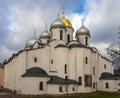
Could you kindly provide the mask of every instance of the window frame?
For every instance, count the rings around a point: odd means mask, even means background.
[[[80,76],[79,75],[78,80],[79,85],[82,85],[82,77]]]
[[[63,90],[61,86],[59,88],[59,92],[63,92]]]
[[[69,44],[70,40],[70,34],[68,34],[67,37],[67,41]]]
[[[63,32],[64,31],[60,30],[60,40],[63,40]]]
[[[88,64],[88,57],[85,57],[85,64]]]
[[[38,60],[37,57],[34,57],[34,61],[36,64]]]
[[[40,91],[43,90],[43,82],[42,80],[39,84],[39,89]]]
[[[85,40],[85,45],[88,46],[88,37],[86,35]]]
[[[109,89],[109,83],[107,81],[105,84],[105,88],[108,89]]]

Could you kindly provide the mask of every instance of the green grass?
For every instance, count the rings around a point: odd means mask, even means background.
[[[120,98],[120,93],[114,93],[100,92],[96,92],[98,93],[84,94],[78,94],[70,95],[66,96],[68,95],[62,96],[51,96],[53,95],[46,96],[48,95],[44,96],[38,96],[34,97],[36,96],[32,97],[34,96],[28,97],[20,97],[23,98]]]

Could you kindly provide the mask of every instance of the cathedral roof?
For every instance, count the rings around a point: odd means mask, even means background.
[[[22,76],[23,77],[49,77],[49,76],[46,71],[41,68],[37,67],[33,67],[27,70],[26,71]]]
[[[66,28],[66,26],[64,22],[60,19],[59,14],[57,18],[55,21],[54,20],[50,26],[50,30],[53,28],[59,27],[62,28]]]
[[[26,42],[25,47],[25,48],[32,47],[33,47],[34,44],[38,42],[39,42],[39,40],[36,35],[36,32],[34,32],[34,36],[29,40]]]
[[[49,39],[50,38],[50,34],[47,28],[47,25],[45,29],[41,34],[40,33],[39,39],[42,38],[48,38]]]
[[[76,31],[76,37],[80,35],[88,35],[90,38],[90,33],[88,29],[85,27],[83,21],[82,24],[80,28]]]
[[[62,20],[65,24],[67,27],[72,27],[72,25],[70,21],[64,16],[62,16]]]
[[[78,84],[78,82],[74,80],[69,79],[65,79],[57,76],[51,76],[51,79],[46,83],[51,84]]]
[[[118,78],[111,73],[105,72],[104,71],[101,75],[100,79],[103,80],[117,80]]]

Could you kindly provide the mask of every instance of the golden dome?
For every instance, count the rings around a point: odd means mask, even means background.
[[[72,27],[72,26],[71,22],[67,19],[66,20],[65,16],[62,16],[62,20],[65,24],[67,27]]]

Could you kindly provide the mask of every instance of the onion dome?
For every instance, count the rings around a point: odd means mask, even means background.
[[[57,28],[58,27],[62,28],[66,28],[66,26],[64,22],[59,18],[59,14],[58,13],[58,17],[50,26],[50,30],[53,28]]]
[[[36,35],[36,31],[35,33],[36,30],[34,30],[34,34],[33,38],[32,38],[26,42],[25,47],[26,48],[33,47],[34,44],[39,42],[39,40]]]
[[[67,19],[65,18],[64,13],[63,11],[62,21],[65,23],[66,27],[71,27],[72,29],[72,25],[71,22]]]
[[[88,35],[90,38],[90,32],[89,31],[84,25],[83,21],[82,20],[82,25],[81,26],[76,32],[76,37],[80,35]]]
[[[44,38],[48,38],[49,39],[50,38],[50,34],[47,28],[47,24],[45,27],[45,30],[40,34],[39,39]]]

